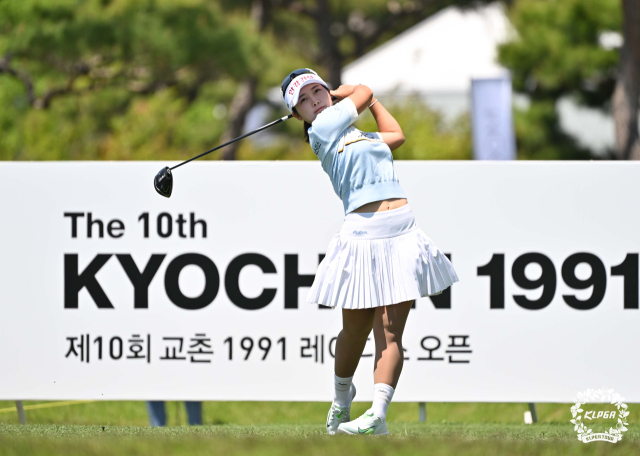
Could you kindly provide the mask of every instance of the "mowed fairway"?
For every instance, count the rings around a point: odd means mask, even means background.
[[[330,454],[353,455],[489,455],[593,455],[598,454],[619,455],[640,454],[640,434],[636,425],[640,416],[640,405],[629,404],[629,429],[619,443],[594,442],[587,444],[578,441],[570,423],[570,404],[537,404],[540,423],[529,426],[522,424],[526,404],[452,403],[427,403],[427,423],[418,423],[418,406],[414,403],[392,403],[388,418],[389,436],[327,436],[323,427],[329,403],[205,402],[203,408],[205,426],[187,427],[183,404],[176,402],[167,402],[168,428],[149,428],[144,402],[91,402],[57,406],[49,402],[25,402],[28,426],[18,425],[15,411],[8,411],[15,403],[0,400],[0,455],[138,455],[177,454],[186,456],[197,455],[321,455]],[[352,416],[358,416],[367,409],[368,403],[354,403]]]

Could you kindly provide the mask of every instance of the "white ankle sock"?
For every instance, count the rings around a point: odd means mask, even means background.
[[[372,409],[375,415],[381,418],[384,423],[386,420],[387,411],[393,396],[395,390],[389,385],[383,383],[379,383],[374,385],[374,397],[373,402]]]
[[[353,376],[345,378],[337,377],[339,376],[334,375],[334,402],[342,407],[350,406],[351,400],[350,389],[352,384]]]

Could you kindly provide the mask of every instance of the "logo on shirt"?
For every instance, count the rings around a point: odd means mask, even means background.
[[[340,140],[338,147],[338,154],[344,151],[345,146],[361,141],[370,141],[376,143],[383,143],[384,141],[378,138],[378,134],[371,132],[363,132],[356,128],[352,126],[345,131]]]
[[[354,230],[353,233],[353,234],[358,235],[367,234],[367,231],[358,230]]]
[[[313,152],[317,155],[318,155],[321,145],[319,142],[314,142],[314,144],[312,148]]]

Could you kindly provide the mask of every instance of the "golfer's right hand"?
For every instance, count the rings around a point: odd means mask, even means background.
[[[355,86],[353,85],[341,85],[335,90],[330,90],[330,95],[334,97],[339,101],[347,97],[352,94]]]

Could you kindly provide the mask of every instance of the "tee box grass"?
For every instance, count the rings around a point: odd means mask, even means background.
[[[418,422],[418,406],[414,403],[392,403],[388,415],[389,436],[326,436],[325,421],[329,403],[303,402],[204,402],[203,407],[203,426],[186,426],[186,413],[182,402],[166,402],[168,426],[163,428],[150,428],[144,402],[124,401],[101,401],[60,405],[39,400],[25,403],[28,425],[18,425],[16,411],[0,412],[0,455],[63,455],[75,454],[108,455],[133,454],[137,455],[176,454],[187,456],[205,454],[244,455],[343,454],[356,455],[468,455],[553,455],[640,454],[640,434],[635,425],[640,417],[640,405],[629,404],[629,429],[619,443],[598,442],[584,443],[577,440],[571,420],[570,404],[536,404],[540,423],[525,425],[522,418],[528,404],[509,403],[427,403],[427,422]],[[352,408],[352,417],[357,417],[369,407],[369,403],[355,402]],[[10,401],[0,401],[0,410],[11,409],[15,404]]]

